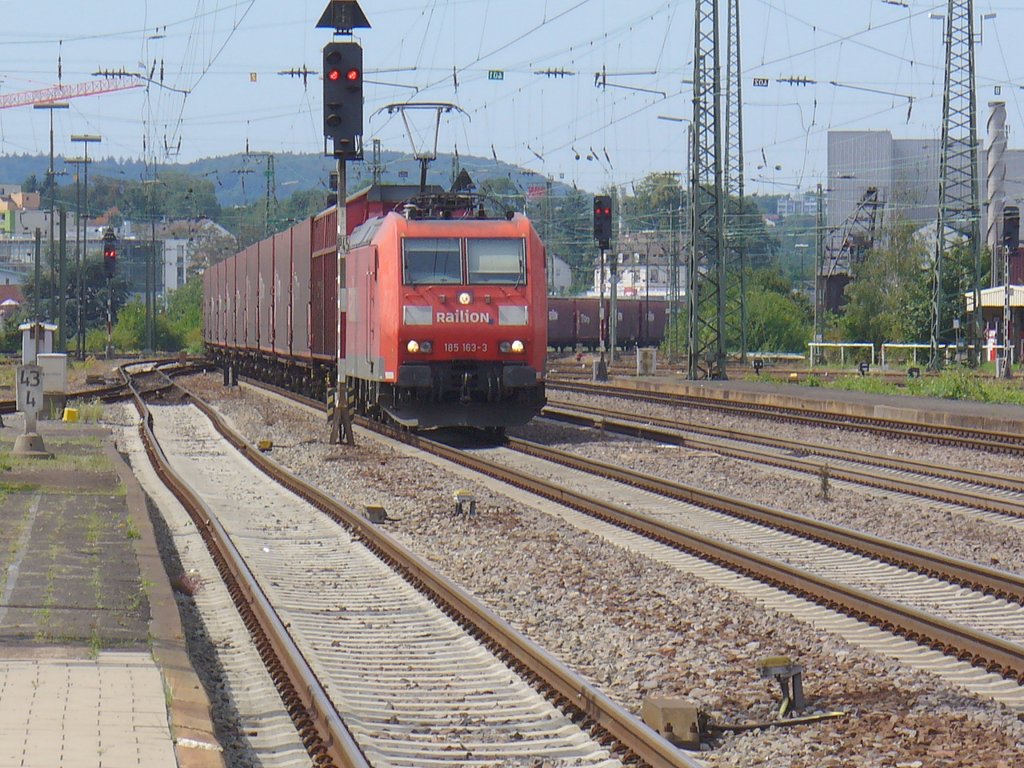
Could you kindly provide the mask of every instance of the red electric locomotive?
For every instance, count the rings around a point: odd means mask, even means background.
[[[531,223],[520,214],[491,218],[470,197],[441,194],[382,206],[374,218],[353,217],[346,266],[342,321],[343,374],[359,413],[416,428],[466,426],[495,429],[526,423],[543,408],[547,329],[545,251]],[[337,347],[335,216],[332,209],[258,244],[207,271],[205,280],[206,342],[213,358],[244,373],[322,397],[334,379]],[[348,215],[363,209],[373,190],[348,201]]]
[[[398,423],[422,427],[457,425],[497,428],[528,422],[544,405],[543,378],[546,355],[546,292],[544,247],[526,217],[442,219],[420,218],[410,210],[410,215],[391,213],[363,224],[353,232],[348,259],[349,290],[345,342],[346,375],[355,383],[358,409],[371,413],[380,408]]]

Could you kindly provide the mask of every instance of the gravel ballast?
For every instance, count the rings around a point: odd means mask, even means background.
[[[271,439],[275,460],[357,509],[366,504],[382,504],[393,519],[386,528],[495,608],[503,616],[635,712],[646,695],[682,695],[697,700],[717,723],[773,720],[779,696],[775,681],[759,679],[756,661],[767,655],[789,655],[803,665],[809,712],[844,711],[847,716],[814,724],[726,735],[708,745],[700,758],[715,766],[944,766],[1004,768],[1024,763],[1024,726],[1013,711],[887,659],[866,653],[833,636],[759,606],[751,600],[635,554],[457,474],[363,436],[355,447],[329,446],[324,418],[248,390],[224,389],[213,376],[189,378],[187,384],[220,408],[249,440]],[[817,499],[817,481],[710,455],[610,437],[580,439],[578,430],[537,423],[521,431],[523,436],[680,480],[887,536],[897,531],[930,548],[976,549],[977,557],[1019,563],[1021,543],[1002,526],[949,525],[959,514],[929,509],[929,504],[870,492],[836,490],[829,502]],[[467,518],[451,514],[453,492],[461,487],[476,493],[479,515]],[[820,431],[801,428],[799,439],[821,443]]]

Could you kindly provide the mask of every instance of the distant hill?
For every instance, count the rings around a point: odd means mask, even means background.
[[[224,207],[248,204],[263,198],[266,188],[267,160],[265,156],[237,154],[227,156],[206,158],[185,164],[160,165],[157,170],[172,170],[208,179],[215,185],[218,201]],[[330,172],[334,170],[334,159],[314,154],[274,154],[274,174],[276,194],[280,201],[298,190],[326,188]],[[459,155],[459,161],[477,185],[488,179],[509,178],[524,194],[532,187],[545,185],[545,179],[536,173],[491,159]],[[48,155],[23,155],[0,155],[0,183],[19,184],[34,174],[40,184],[44,182],[49,163]],[[411,155],[394,152],[381,152],[382,182],[387,183],[415,183],[419,178],[419,164]],[[143,162],[138,160],[106,158],[90,163],[89,175],[138,180],[149,177]],[[428,169],[428,183],[449,187],[452,179],[452,155],[440,155]],[[368,153],[366,162],[349,163],[347,174],[349,191],[364,187],[372,176]],[[57,177],[58,186],[73,185],[73,166],[66,167],[62,157],[55,158],[56,172],[67,170],[67,175]],[[572,189],[560,182],[552,182],[552,192],[557,196]]]

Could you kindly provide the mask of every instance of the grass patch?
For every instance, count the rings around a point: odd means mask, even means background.
[[[909,379],[899,384],[870,376],[848,375],[833,376],[810,375],[800,380],[802,385],[876,394],[927,397],[1001,404],[1024,405],[1024,389],[1013,380],[996,379],[962,368],[948,368],[935,377],[924,377]]]
[[[99,633],[98,629],[93,628],[90,636],[89,645],[89,653],[91,659],[95,660],[103,649],[103,640]]]
[[[29,472],[39,469],[95,473],[112,472],[113,468],[109,459],[103,452],[98,450],[99,440],[95,438],[73,440],[50,438],[46,440],[46,448],[55,455],[53,459],[43,460],[15,456],[10,449],[0,449],[0,466],[8,471]],[[76,445],[87,445],[95,450],[80,453],[67,451]]]
[[[52,638],[51,623],[53,606],[55,605],[55,584],[58,571],[56,564],[51,564],[46,573],[46,587],[41,607],[34,612],[34,617],[39,625],[36,635],[37,640],[44,641]],[[56,557],[56,545],[52,545],[51,550],[51,563]]]
[[[2,501],[7,494],[14,493],[30,493],[40,490],[39,484],[24,482],[0,482],[0,501]]]
[[[126,538],[129,540],[136,540],[142,537],[132,518],[126,518],[123,523]]]
[[[139,585],[138,589],[131,599],[127,603],[124,607],[129,612],[133,613],[137,612],[141,609],[144,599],[148,599],[149,595],[149,591],[154,584],[143,579]]]
[[[104,404],[97,398],[87,402],[81,402],[73,404],[68,404],[78,409],[79,413],[79,421],[82,423],[91,424],[98,423],[102,420],[104,413]]]
[[[96,545],[101,539],[103,531],[103,519],[97,511],[91,511],[87,519],[86,538],[86,543],[90,545]]]

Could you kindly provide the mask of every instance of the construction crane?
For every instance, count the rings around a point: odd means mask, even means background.
[[[819,281],[824,293],[823,306],[828,311],[837,313],[842,311],[845,287],[853,278],[854,267],[863,262],[867,254],[874,246],[885,202],[880,196],[878,187],[868,187],[854,209],[841,226],[829,230],[826,235],[825,252],[820,268]]]
[[[69,99],[143,87],[145,82],[134,76],[129,75],[132,79],[110,79],[96,80],[70,85],[59,84],[45,88],[0,95],[0,109],[60,101]]]

